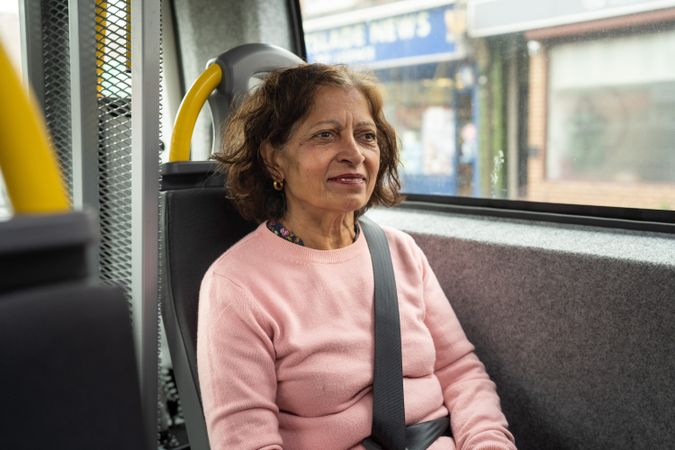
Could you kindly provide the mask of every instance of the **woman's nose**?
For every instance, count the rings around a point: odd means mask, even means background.
[[[365,156],[362,148],[359,144],[356,139],[353,135],[347,135],[344,140],[341,146],[340,160],[343,161],[348,162],[354,165],[357,165],[361,163],[365,160]]]

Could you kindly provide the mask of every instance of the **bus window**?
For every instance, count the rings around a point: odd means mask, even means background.
[[[0,0],[0,42],[1,42],[18,72],[21,73],[22,66],[21,61],[21,43],[20,32],[19,9],[18,0]]]
[[[402,178],[405,193],[670,210],[675,209],[675,62],[670,56],[675,50],[675,1],[582,2],[561,6],[552,0],[443,1],[307,0],[301,2],[307,54],[309,62],[342,63],[373,71],[383,86],[387,116],[397,130],[402,151]]]
[[[0,0],[0,43],[4,48],[19,73],[21,73],[21,45],[20,32],[19,9],[18,0]],[[0,220],[7,220],[11,215],[11,206],[9,202],[2,177],[2,173],[0,171]]]

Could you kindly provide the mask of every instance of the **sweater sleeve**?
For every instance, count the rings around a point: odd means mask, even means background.
[[[440,381],[446,406],[450,412],[451,423],[457,450],[515,450],[513,435],[508,431],[506,419],[502,413],[495,385],[490,379],[483,365],[474,353],[474,347],[468,340],[460,324],[424,254],[420,251],[422,262],[425,309],[425,322],[432,336],[436,352],[435,374]]]
[[[282,441],[278,428],[278,408],[275,402],[277,383],[275,369],[275,354],[271,336],[271,326],[254,303],[237,284],[210,270],[203,280],[200,293],[197,345],[197,359],[201,394],[211,450],[236,449],[248,450],[253,449],[282,450]]]

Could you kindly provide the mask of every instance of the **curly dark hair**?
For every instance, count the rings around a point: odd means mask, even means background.
[[[287,210],[283,191],[275,191],[272,185],[273,178],[263,159],[261,151],[264,143],[268,143],[275,149],[282,148],[287,142],[295,125],[307,116],[312,106],[317,89],[324,86],[352,87],[361,92],[366,99],[377,130],[377,140],[380,151],[380,168],[373,193],[365,206],[356,212],[356,218],[373,205],[392,206],[402,201],[398,171],[399,152],[395,131],[384,117],[382,95],[373,77],[365,73],[354,71],[342,65],[304,64],[295,67],[271,72],[256,88],[245,97],[238,108],[229,117],[225,125],[223,149],[212,157],[219,162],[219,169],[226,173],[226,184],[228,195],[244,218],[258,222],[270,219],[281,219]]]

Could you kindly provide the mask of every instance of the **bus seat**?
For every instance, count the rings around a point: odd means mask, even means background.
[[[163,279],[161,300],[163,316],[173,367],[191,449],[209,449],[208,441],[202,408],[197,371],[196,352],[197,318],[199,290],[202,277],[212,262],[229,247],[255,228],[256,224],[243,220],[226,198],[223,175],[214,173],[215,162],[190,162],[168,163],[162,167],[161,220],[163,256],[161,270]]]
[[[170,148],[170,162],[161,166],[160,221],[162,255],[160,265],[162,314],[170,354],[191,450],[206,450],[210,448],[201,402],[196,359],[196,342],[198,301],[201,279],[212,262],[229,247],[255,228],[257,224],[243,220],[226,197],[223,175],[216,173],[215,163],[208,161],[190,161],[190,142],[196,118],[204,103],[208,101],[210,106],[214,133],[213,151],[217,151],[222,144],[222,126],[232,106],[236,104],[249,89],[251,79],[269,71],[302,63],[302,59],[287,50],[267,44],[253,43],[233,48],[209,61],[206,69],[189,90],[180,106],[174,126]]]
[[[0,290],[0,385],[3,391],[0,412],[0,448],[23,449],[146,449],[136,361],[128,305],[120,288],[99,286],[90,283],[87,267],[87,247],[94,241],[91,220],[84,212],[50,215],[18,216],[0,224],[0,270],[3,274]]]

